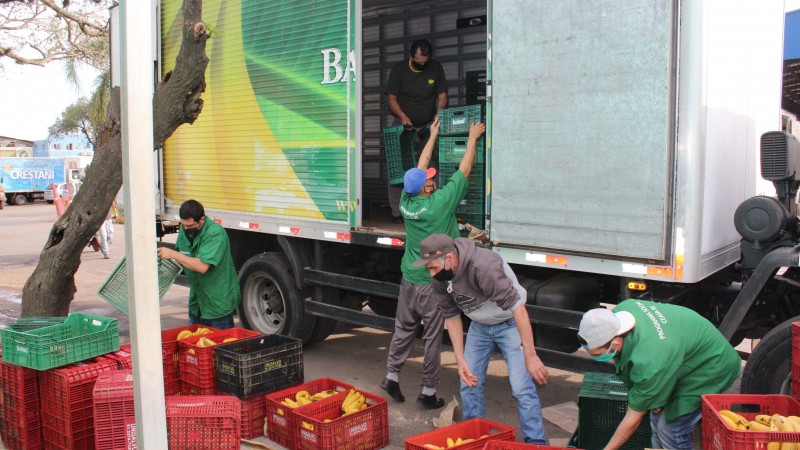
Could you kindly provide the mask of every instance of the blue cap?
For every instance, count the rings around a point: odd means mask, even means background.
[[[418,168],[412,168],[407,171],[403,177],[404,185],[404,190],[409,194],[413,196],[419,194],[422,190],[427,179],[433,178],[436,174],[436,168],[428,168],[426,171]]]

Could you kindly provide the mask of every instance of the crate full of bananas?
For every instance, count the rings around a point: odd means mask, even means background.
[[[747,450],[751,449],[778,450],[800,450],[800,403],[792,397],[781,395],[756,395],[718,394],[718,395],[702,395],[703,447],[707,449],[720,449]]]
[[[516,441],[515,427],[481,418],[475,418],[407,438],[405,438],[405,450],[443,450],[452,448],[460,450],[481,450],[488,442],[496,440],[503,441]]]
[[[187,336],[182,339],[178,340],[180,356],[179,360],[180,370],[180,377],[183,382],[199,388],[212,388],[216,386],[215,373],[214,348],[220,344],[234,342],[240,340],[258,337],[261,333],[241,328],[230,328],[230,329],[214,331],[210,333]]]
[[[294,450],[331,450],[343,448],[380,448],[386,446],[389,441],[388,414],[388,402],[383,398],[353,387],[345,394],[340,394],[308,405],[302,410],[296,410],[293,418],[294,424]]]

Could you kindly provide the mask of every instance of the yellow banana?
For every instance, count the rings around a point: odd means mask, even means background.
[[[451,448],[451,447],[455,446],[455,442],[452,438],[448,437],[447,438],[447,448]]]
[[[768,426],[770,426],[772,420],[772,416],[770,415],[766,415],[762,414],[760,415],[756,415],[755,418],[756,421]]]
[[[770,427],[769,426],[754,420],[750,422],[750,430],[753,431],[770,431]]]
[[[462,442],[462,438],[458,437],[455,443],[456,446],[461,445],[463,441]]]
[[[227,338],[222,341],[223,343],[227,343],[234,342],[238,340],[238,338],[232,337],[228,338]]]
[[[176,340],[182,340],[188,337],[190,337],[194,334],[189,330],[182,330],[177,336]]]
[[[781,443],[779,442],[770,442],[767,447],[767,450],[780,450],[781,448]],[[777,423],[771,420],[770,425],[770,431],[773,432],[778,432],[781,430],[780,429]]]
[[[295,400],[299,402],[302,398],[307,398],[309,395],[308,391],[304,390],[300,390],[302,391],[298,391],[295,395]]]
[[[748,420],[742,416],[732,411],[723,409],[719,411],[720,415],[724,416],[729,418],[736,424],[735,429],[740,430],[750,430],[750,425]]]
[[[738,429],[737,424],[734,420],[727,416],[723,415],[719,416],[722,418],[724,423],[731,429],[733,430],[737,430]]]
[[[300,406],[297,402],[292,399],[287,397],[280,403],[282,403],[292,408],[296,408]]]
[[[304,421],[302,421],[302,427],[311,431],[314,431],[314,426],[311,424]]]
[[[792,415],[788,416],[786,416],[786,420],[787,418],[792,424],[795,432],[800,432],[800,417]]]

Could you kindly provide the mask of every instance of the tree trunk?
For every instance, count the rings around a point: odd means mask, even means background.
[[[122,158],[119,89],[115,88],[112,93],[105,126],[98,139],[99,144],[78,195],[52,228],[36,268],[24,286],[22,296],[22,317],[53,316],[66,316],[76,291],[74,276],[80,265],[82,251],[96,231],[100,228],[122,183]],[[182,124],[194,122],[202,110],[203,101],[200,97],[205,89],[204,73],[208,63],[205,51],[208,35],[206,26],[201,22],[202,0],[183,0],[184,34],[175,69],[165,77],[155,93],[153,107],[154,149],[160,148],[165,140]],[[155,227],[155,217],[140,220],[152,220]]]

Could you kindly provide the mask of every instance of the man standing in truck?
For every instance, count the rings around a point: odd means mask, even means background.
[[[428,125],[434,118],[438,110],[447,108],[448,100],[448,86],[443,67],[438,61],[432,59],[433,50],[429,41],[425,39],[420,39],[412,42],[409,49],[408,59],[395,65],[391,71],[386,86],[387,101],[390,110],[396,117],[399,124],[419,131]],[[388,193],[392,215],[397,222],[402,218],[398,207],[401,194],[401,186],[389,186]],[[416,156],[420,156],[420,150],[425,143],[418,137],[414,143]]]
[[[579,326],[578,336],[584,349],[597,361],[613,361],[617,374],[629,388],[627,412],[605,449],[620,449],[635,432],[649,410],[653,448],[688,449],[703,447],[697,431],[693,432],[701,420],[701,395],[721,393],[730,387],[739,376],[742,361],[737,352],[724,337],[709,321],[692,310],[681,306],[634,299],[629,299],[618,304],[613,311],[605,308],[593,309],[585,313]]]
[[[405,251],[401,263],[402,278],[395,321],[395,330],[391,343],[387,360],[387,376],[380,386],[396,400],[403,403],[404,399],[399,384],[399,374],[413,347],[418,326],[424,322],[423,340],[425,344],[423,367],[424,371],[422,392],[417,399],[418,404],[424,409],[435,409],[444,406],[444,400],[435,396],[438,383],[444,323],[440,312],[432,299],[430,277],[426,269],[411,266],[418,256],[419,242],[431,233],[444,233],[453,237],[460,236],[455,214],[456,208],[466,195],[468,189],[467,180],[474,164],[477,141],[485,131],[485,125],[481,123],[471,125],[466,149],[458,170],[442,188],[437,190],[433,179],[437,170],[428,167],[439,130],[439,118],[435,118],[431,128],[431,135],[421,154],[417,167],[407,171],[404,177],[404,189],[400,204],[400,210],[405,221],[406,235]]]
[[[232,328],[234,324],[233,315],[241,298],[237,275],[231,256],[229,238],[224,228],[212,220],[207,220],[202,204],[195,200],[186,200],[179,209],[180,227],[174,250],[164,247],[158,248],[158,255],[163,259],[172,259],[185,268],[190,284],[190,289],[188,307],[190,324],[201,324],[220,329]]]
[[[497,345],[506,361],[512,393],[516,400],[525,443],[546,445],[541,408],[534,380],[541,385],[547,383],[548,371],[536,353],[532,328],[526,308],[527,292],[522,288],[512,270],[499,254],[488,249],[477,247],[474,241],[464,238],[455,238],[442,234],[432,234],[420,242],[420,257],[413,263],[413,267],[426,268],[432,279],[433,303],[437,303],[442,312],[453,347],[461,383],[460,390],[464,419],[485,417],[484,389],[489,362]],[[471,320],[465,344],[461,314],[468,316]]]

